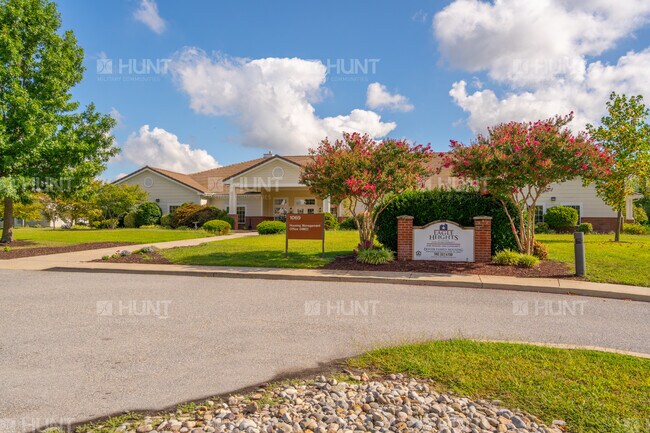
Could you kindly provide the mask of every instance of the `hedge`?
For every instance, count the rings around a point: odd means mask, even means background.
[[[501,202],[490,195],[483,195],[474,191],[434,189],[430,190],[407,191],[401,194],[378,216],[376,232],[378,241],[393,251],[397,251],[397,217],[401,215],[410,215],[414,217],[414,226],[421,226],[436,220],[446,220],[453,221],[462,226],[474,226],[473,217],[483,215],[492,217],[492,253],[507,249],[517,249],[517,244]],[[510,212],[513,217],[516,213],[513,207]]]
[[[162,211],[159,206],[155,203],[151,202],[145,202],[140,204],[137,208],[135,212],[135,222],[137,227],[148,225],[155,225],[159,224],[162,216]]]
[[[204,223],[202,227],[205,230],[211,233],[218,235],[226,235],[231,230],[231,226],[228,222],[221,220],[211,220]]]
[[[577,210],[573,208],[564,206],[556,206],[548,209],[544,216],[544,222],[546,222],[551,229],[557,230],[568,229],[574,227],[578,224],[579,216]]]
[[[203,206],[192,203],[186,203],[176,209],[176,210],[172,215],[172,226],[176,228],[180,226],[194,227],[196,222],[197,227],[202,227],[207,221],[216,220],[223,220],[229,222],[232,226],[234,223],[225,210],[222,210],[212,206]]]
[[[282,233],[286,231],[286,224],[281,221],[263,221],[256,225],[257,230],[260,235],[271,234]]]

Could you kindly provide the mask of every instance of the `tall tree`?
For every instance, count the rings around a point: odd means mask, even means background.
[[[83,73],[83,52],[71,31],[60,32],[61,19],[54,3],[48,0],[0,0],[0,113],[2,120],[0,127],[0,197],[4,202],[4,224],[1,242],[11,242],[13,238],[13,206],[16,201],[25,202],[32,191],[44,191],[53,195],[78,188],[103,170],[108,159],[119,152],[110,133],[116,122],[109,116],[96,112],[93,103],[81,110],[79,103],[72,100],[71,88],[81,81]]]
[[[643,96],[639,95],[628,98],[625,94],[619,95],[612,91],[607,104],[608,116],[602,117],[600,126],[587,125],[587,129],[594,139],[598,140],[612,156],[613,160],[610,173],[606,176],[594,179],[598,194],[607,203],[617,212],[617,224],[615,234],[615,241],[619,242],[622,223],[627,197],[634,193],[639,184],[650,176],[650,126],[646,122],[649,113],[643,102]]]
[[[488,129],[488,136],[480,135],[475,143],[467,145],[452,140],[452,151],[443,155],[444,166],[451,167],[456,176],[466,180],[480,181],[487,191],[501,200],[521,252],[531,255],[534,245],[534,213],[537,202],[542,193],[549,191],[552,184],[562,182],[580,177],[586,182],[608,169],[609,157],[601,146],[584,133],[574,135],[566,126],[573,118],[572,114],[534,122],[508,122]],[[517,216],[510,214],[508,203],[513,203]]]

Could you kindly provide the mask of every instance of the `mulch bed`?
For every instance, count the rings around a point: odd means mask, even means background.
[[[0,245],[0,260],[46,255],[97,249],[117,247],[134,244],[127,242],[100,242],[88,243],[65,246],[39,247],[29,247],[34,242],[24,241],[15,241],[8,244],[4,243]],[[7,246],[12,249],[7,252],[3,249]]]
[[[570,274],[565,263],[551,261],[542,261],[536,268],[523,268],[511,266],[499,266],[492,264],[488,264],[457,262],[427,261],[395,261],[382,265],[370,265],[358,263],[354,255],[338,256],[334,261],[323,267],[327,269],[369,271],[413,272],[432,273],[457,274],[492,275],[534,278],[532,277],[547,278],[576,278],[574,274]]]
[[[173,264],[168,259],[158,253],[154,251],[155,252],[150,253],[140,254],[132,254],[127,256],[123,256],[111,258],[107,260],[99,259],[93,260],[93,262],[101,262],[122,263],[157,264]]]

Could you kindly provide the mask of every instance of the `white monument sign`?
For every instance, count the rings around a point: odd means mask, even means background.
[[[461,226],[449,221],[436,221],[423,226],[413,228],[413,260],[461,261],[464,262],[474,262],[474,228]]]

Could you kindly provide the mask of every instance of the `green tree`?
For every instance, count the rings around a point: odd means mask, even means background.
[[[147,200],[148,194],[138,185],[119,184],[119,185],[110,183],[102,186],[98,191],[95,197],[94,202],[95,206],[101,211],[101,218],[105,220],[117,220],[118,217],[134,210],[136,206]]]
[[[55,4],[48,0],[0,0],[0,115],[2,119],[0,126],[0,197],[4,202],[4,226],[1,242],[11,242],[13,238],[13,214],[14,202],[25,202],[33,191],[42,191],[55,195],[61,191],[70,191],[81,186],[103,170],[108,159],[119,152],[110,133],[116,122],[109,116],[98,113],[92,103],[82,110],[79,103],[72,100],[71,88],[81,81],[83,73],[83,51],[71,31],[60,32],[61,19]]]
[[[310,151],[312,159],[305,167],[301,176],[301,182],[307,185],[314,194],[321,198],[329,197],[336,203],[344,203],[349,213],[354,216],[360,211],[360,218],[354,218],[359,234],[359,250],[371,249],[374,245],[376,221],[383,210],[396,198],[396,194],[421,186],[426,178],[432,174],[430,164],[432,157],[430,146],[412,145],[406,142],[389,139],[379,142],[374,141],[368,135],[354,134],[344,134],[344,139],[331,143],[325,138],[317,148]]]
[[[25,200],[23,203],[19,202],[14,204],[13,215],[14,218],[18,218],[23,220],[23,222],[30,221],[40,221],[42,217],[42,206],[37,196],[31,196],[29,200]],[[4,203],[0,202],[0,214],[4,214]]]
[[[650,176],[650,126],[646,122],[648,111],[644,104],[642,95],[629,97],[611,92],[607,105],[608,116],[602,117],[600,126],[587,125],[587,129],[593,138],[601,143],[606,150],[611,154],[613,160],[609,174],[594,179],[598,195],[617,212],[617,225],[615,233],[615,242],[619,241],[627,197],[634,193],[639,184]]]

